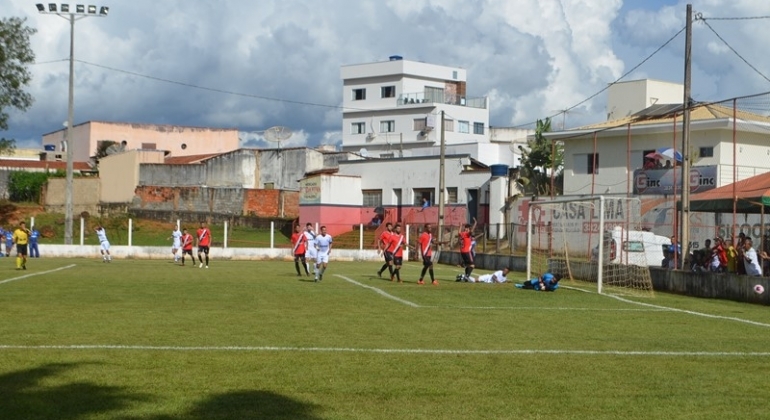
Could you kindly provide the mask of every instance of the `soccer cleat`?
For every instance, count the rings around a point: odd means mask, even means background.
[[[437,285],[439,284],[437,280],[433,280],[432,283],[432,285]]]
[[[206,265],[205,268],[208,269],[209,267],[210,266]]]
[[[319,282],[322,281],[323,277],[323,275],[319,275],[319,279],[318,280]]]
[[[378,269],[377,273],[378,277],[382,277],[382,271],[379,271]]]
[[[419,285],[423,285],[425,284],[423,280],[421,279],[419,280],[418,280],[417,284]]]
[[[199,268],[203,268],[203,263],[201,262],[199,266]]]
[[[23,264],[22,267],[23,270],[26,270],[27,269],[25,264]]]

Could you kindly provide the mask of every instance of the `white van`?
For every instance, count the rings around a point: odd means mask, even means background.
[[[628,231],[617,225],[613,230],[605,232],[604,251],[604,262],[610,264],[616,264],[660,267],[664,258],[664,252],[671,244],[670,238],[662,236],[646,231]],[[592,249],[591,261],[596,261],[598,258],[598,245]]]

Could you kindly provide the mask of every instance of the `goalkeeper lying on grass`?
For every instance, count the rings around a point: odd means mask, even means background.
[[[558,274],[554,275],[550,273],[546,273],[541,276],[515,285],[517,288],[524,289],[529,289],[539,291],[555,291],[559,287],[558,283],[562,276]]]

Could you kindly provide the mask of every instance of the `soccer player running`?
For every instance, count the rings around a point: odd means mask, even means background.
[[[378,240],[378,252],[384,256],[385,262],[381,268],[377,273],[380,278],[383,272],[387,269],[389,272],[391,277],[393,277],[393,254],[388,251],[390,245],[393,227],[392,223],[388,222],[386,225],[386,230],[382,232]]]
[[[306,247],[305,258],[306,270],[309,271],[309,265],[312,261],[314,269],[314,276],[318,277],[317,276],[316,256],[317,252],[315,241],[317,236],[313,229],[313,224],[308,222],[304,231]]]
[[[391,277],[391,282],[396,280],[400,283],[402,283],[402,279],[400,277],[400,270],[403,264],[403,251],[405,243],[405,238],[401,231],[401,224],[395,224],[394,231],[391,236],[390,246],[389,250],[393,256],[393,264],[394,268]]]
[[[324,273],[328,265],[329,257],[332,247],[332,236],[327,234],[326,226],[323,226],[319,229],[321,230],[320,235],[315,237],[315,246],[317,250],[316,261],[315,281],[318,282],[322,281]]]
[[[181,265],[184,266],[185,264],[185,255],[189,255],[191,262],[193,268],[195,265],[195,258],[193,255],[193,235],[189,234],[188,229],[184,228],[180,239],[181,245]]]
[[[463,280],[468,281],[475,266],[474,263],[474,258],[472,252],[473,232],[474,232],[478,221],[473,217],[473,225],[465,224],[462,231],[460,232],[459,236],[461,243],[461,255],[465,271]]]
[[[432,235],[430,225],[426,223],[418,239],[418,250],[423,262],[423,266],[418,283],[419,285],[423,285],[426,272],[430,275],[432,285],[438,285],[438,281],[434,278],[434,271],[432,257],[433,257],[432,248],[434,244],[439,244]]]
[[[182,233],[179,229],[179,225],[175,225],[171,235],[168,239],[173,239],[171,251],[173,255],[175,263],[179,261],[179,257],[177,253],[181,248],[181,239]]]
[[[295,232],[292,234],[291,241],[293,245],[293,252],[295,267],[297,275],[301,277],[300,262],[301,262],[307,276],[309,276],[309,272],[305,256],[306,250],[306,236],[301,232],[301,228],[298,223],[295,227]]]
[[[106,231],[103,226],[97,225],[95,229],[98,238],[100,243],[100,253],[103,259],[103,262],[107,263],[111,262],[110,248],[110,244],[107,237]]]
[[[200,228],[196,231],[197,236],[196,237],[198,249],[198,259],[200,263],[199,268],[203,268],[204,264],[202,254],[205,254],[205,268],[209,268],[209,255],[211,239],[211,231],[207,227],[205,222],[200,222]]]
[[[28,243],[30,232],[26,227],[24,221],[22,221],[12,235],[13,241],[16,245],[17,254],[16,257],[16,270],[26,270],[27,254]]]

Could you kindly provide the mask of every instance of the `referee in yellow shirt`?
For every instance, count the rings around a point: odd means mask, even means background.
[[[19,226],[14,232],[13,237],[13,241],[16,245],[17,250],[16,263],[16,270],[22,270],[20,269],[26,270],[27,253],[28,243],[30,231],[26,227],[24,221],[22,221]]]

